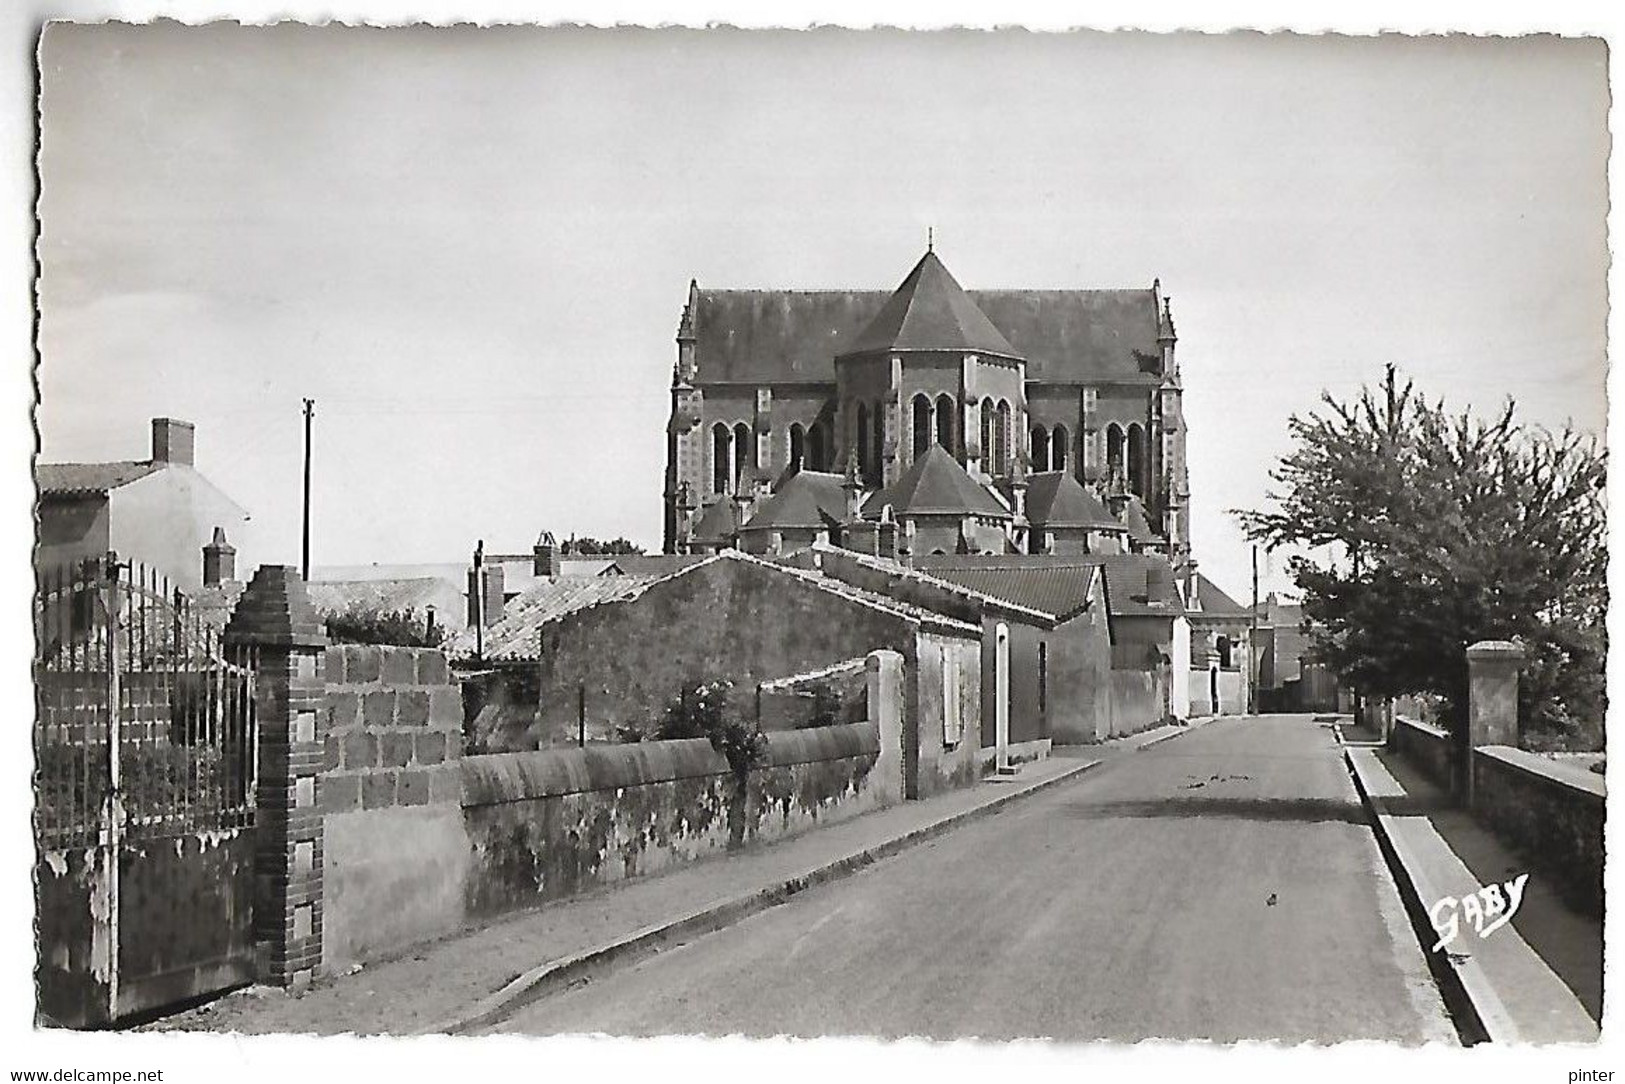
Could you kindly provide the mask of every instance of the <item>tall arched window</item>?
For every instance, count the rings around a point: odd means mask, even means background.
[[[719,495],[727,492],[733,477],[732,462],[732,441],[729,428],[723,423],[718,422],[713,427],[712,462],[712,492]]]
[[[820,471],[829,471],[830,449],[833,443],[829,438],[830,421],[826,418],[820,418],[808,431],[806,437],[806,459],[809,469]]]
[[[1128,428],[1127,440],[1128,444],[1127,459],[1128,481],[1130,490],[1143,499],[1147,496],[1148,459],[1145,429],[1137,424],[1131,424]]]
[[[1106,429],[1106,462],[1108,479],[1115,479],[1123,475],[1125,468],[1125,443],[1123,429],[1115,422],[1108,425]]]
[[[938,397],[936,403],[936,441],[951,453],[955,451],[956,403],[952,396],[944,394]]]
[[[922,393],[915,396],[912,403],[912,455],[917,458],[925,453],[931,445],[934,437],[933,406],[929,397]]]
[[[1031,430],[1029,457],[1035,472],[1049,471],[1049,437],[1042,425],[1034,425]]]
[[[878,485],[882,481],[885,451],[884,408],[879,403],[873,407],[872,420],[872,439],[873,461],[869,479],[870,483]]]
[[[1000,401],[997,408],[995,426],[995,464],[992,474],[1002,475],[1008,472],[1010,468],[1012,437],[1012,417],[1010,405],[1004,401]]]
[[[980,419],[980,447],[982,469],[991,473],[994,437],[993,428],[993,418],[994,408],[990,399],[983,398],[981,402]]]
[[[856,409],[856,448],[859,472],[862,477],[868,478],[870,470],[870,458],[869,438],[870,434],[869,411],[867,404],[859,402]]]
[[[753,440],[751,429],[741,421],[734,426],[734,478],[736,485],[742,477],[745,467],[749,464],[753,464],[755,459],[752,446]]]
[[[1051,434],[1049,458],[1049,470],[1062,471],[1067,468],[1067,464],[1069,445],[1069,435],[1065,425],[1057,425]]]
[[[788,435],[788,466],[793,471],[797,471],[803,468],[806,448],[806,433],[800,423],[793,423],[789,426]]]

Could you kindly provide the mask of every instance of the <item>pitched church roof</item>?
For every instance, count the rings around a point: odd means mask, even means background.
[[[1150,526],[1143,503],[1138,497],[1130,494],[1127,498],[1124,508],[1122,521],[1125,526],[1129,537],[1136,543],[1147,543],[1157,541],[1157,536]]]
[[[1026,518],[1035,526],[1090,529],[1120,532],[1125,530],[1124,524],[1111,515],[1100,500],[1083,487],[1071,473],[1065,471],[1038,472],[1029,476],[1026,503]]]
[[[691,536],[694,540],[703,542],[732,541],[740,527],[739,510],[734,500],[728,496],[724,496],[711,505],[704,511],[692,530]]]
[[[971,515],[1009,520],[1011,514],[986,487],[975,481],[947,450],[934,443],[890,486],[871,495],[862,507],[865,518],[877,518],[888,503],[896,515]]]
[[[696,289],[693,321],[699,384],[835,383],[834,357],[854,351],[854,345],[893,295],[885,291],[843,290],[804,291]],[[1157,383],[1155,369],[1162,349],[1157,337],[1164,329],[1153,289],[1121,290],[969,290],[964,293],[1004,339],[1013,353],[1026,359],[1027,381],[1038,384],[1117,383]]]
[[[842,475],[802,469],[784,478],[771,497],[763,502],[741,529],[746,530],[819,529],[838,524],[845,518],[846,502]]]
[[[847,353],[860,353],[894,351],[971,351],[1018,357],[1016,351],[948,271],[934,252],[929,249],[855,340]]]

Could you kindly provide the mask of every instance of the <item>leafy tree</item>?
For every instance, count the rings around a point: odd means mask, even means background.
[[[590,537],[568,539],[562,546],[562,551],[565,555],[584,556],[604,556],[641,555],[646,552],[643,547],[623,537],[605,541]]]
[[[1483,639],[1518,639],[1529,653],[1520,684],[1523,731],[1534,745],[1600,746],[1604,701],[1606,583],[1605,456],[1592,438],[1567,428],[1559,434],[1521,424],[1510,401],[1490,420],[1429,401],[1389,366],[1381,387],[1345,404],[1323,394],[1320,411],[1288,422],[1296,446],[1272,472],[1271,510],[1235,512],[1253,541],[1320,552],[1291,559],[1315,651],[1357,689],[1383,696],[1430,692],[1445,699],[1447,722],[1459,726],[1467,706],[1466,646]]]

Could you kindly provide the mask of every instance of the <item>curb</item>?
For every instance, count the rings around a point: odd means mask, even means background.
[[[1464,1046],[1470,1046],[1493,1039],[1460,968],[1441,953],[1426,951],[1433,927],[1427,916],[1427,903],[1422,898],[1411,872],[1399,856],[1383,819],[1387,816],[1385,802],[1372,798],[1343,738],[1340,727],[1333,727],[1346,767],[1371,824],[1381,854],[1398,891],[1430,972],[1438,986],[1446,1008]],[[1471,960],[1465,967],[1478,967]]]
[[[764,888],[713,903],[680,918],[648,926],[617,939],[531,968],[472,1006],[468,1011],[415,1031],[413,1035],[466,1034],[475,1029],[497,1023],[520,1008],[551,993],[601,975],[607,969],[648,958],[674,939],[690,939],[726,928],[750,916],[781,904],[808,888],[834,881],[918,844],[934,838],[975,819],[997,812],[1007,805],[1075,778],[1104,762],[1093,759],[1027,787],[998,796],[984,804],[957,813]]]
[[[1198,729],[1206,726],[1213,719],[1211,717],[1200,723],[1188,723],[1177,731],[1153,739],[1135,747],[1133,752],[1138,752],[1152,747],[1187,735]]]

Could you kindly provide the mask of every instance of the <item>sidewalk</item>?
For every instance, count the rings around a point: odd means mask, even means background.
[[[1570,910],[1535,870],[1526,885],[1521,907],[1510,923],[1481,939],[1465,919],[1443,962],[1431,958],[1449,999],[1464,1000],[1492,1042],[1596,1042],[1602,995],[1602,922]],[[1375,734],[1343,726],[1345,752],[1408,907],[1419,916],[1425,951],[1436,941],[1426,910],[1447,895],[1460,899],[1485,885],[1502,883],[1532,869],[1529,860],[1516,854],[1404,759],[1375,743]]]
[[[407,1034],[471,1026],[479,1015],[491,1019],[557,981],[577,981],[588,966],[607,967],[611,958],[657,952],[669,944],[725,926],[813,884],[834,879],[976,817],[993,813],[1006,803],[1193,728],[1166,726],[1098,745],[1057,748],[1049,759],[1022,765],[1018,774],[919,801],[907,802],[785,840],[705,860],[490,921],[347,975],[330,977],[297,997],[274,988],[254,987],[143,1026],[141,1030],[201,1030],[244,1033]]]

